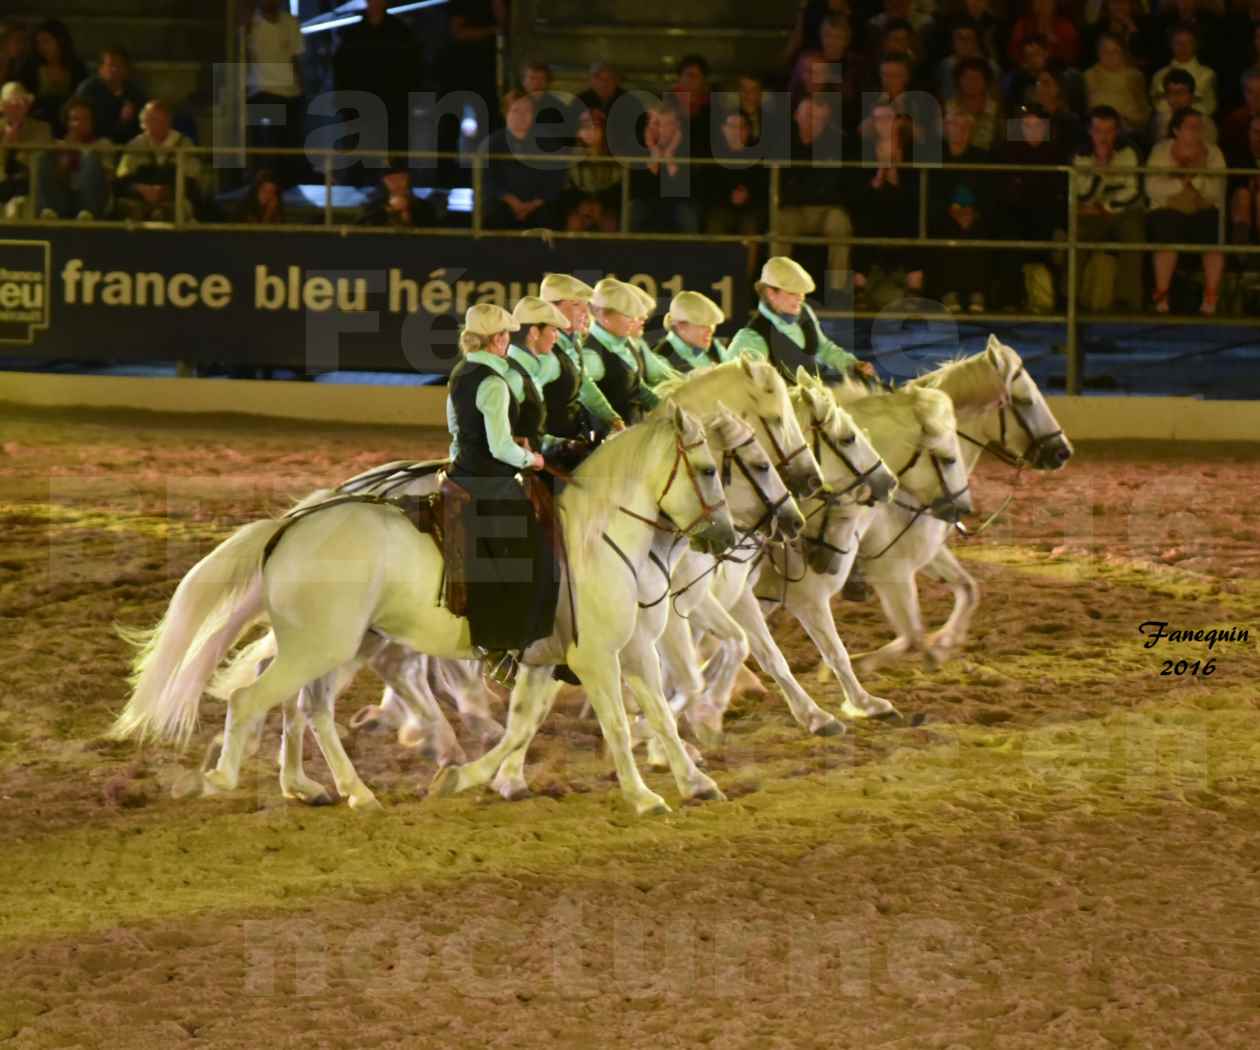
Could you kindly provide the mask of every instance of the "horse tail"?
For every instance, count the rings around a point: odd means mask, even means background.
[[[246,524],[207,555],[182,578],[161,621],[152,630],[117,629],[120,635],[139,650],[133,660],[132,693],[107,735],[117,741],[137,736],[142,742],[150,737],[186,746],[195,728],[202,690],[214,669],[242,633],[262,613],[262,556],[268,543],[287,522],[282,518]]]
[[[238,690],[252,684],[260,676],[262,664],[275,656],[277,649],[274,632],[269,630],[266,634],[237,651],[226,665],[215,673],[205,690],[211,696],[226,701]]]

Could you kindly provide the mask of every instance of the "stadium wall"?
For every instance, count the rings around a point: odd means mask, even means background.
[[[11,372],[0,374],[0,402],[27,408],[64,409],[123,409],[173,413],[207,414],[230,413],[328,423],[445,427],[445,387],[395,387],[271,381],[115,377]],[[1171,397],[1050,397],[1049,403],[1067,433],[1075,440],[1228,441],[1260,442],[1260,402],[1205,400]]]

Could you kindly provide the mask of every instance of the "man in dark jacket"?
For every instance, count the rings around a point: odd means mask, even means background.
[[[376,133],[379,142],[363,144],[367,149],[404,150],[410,147],[410,93],[422,88],[424,71],[423,52],[408,26],[400,18],[386,14],[387,0],[368,0],[363,19],[345,30],[334,58],[334,81],[337,92],[365,92],[377,97],[386,109],[387,126]],[[382,167],[385,157],[364,158],[369,167]],[[353,100],[346,99],[345,108],[356,108]]]

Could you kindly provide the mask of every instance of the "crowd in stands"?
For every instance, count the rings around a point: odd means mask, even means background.
[[[1221,245],[1260,244],[1260,175],[1231,179],[1184,170],[1260,167],[1260,0],[1238,0],[1227,10],[1196,0],[804,0],[777,68],[748,70],[717,84],[703,55],[679,60],[674,84],[653,96],[626,86],[610,61],[592,65],[587,87],[575,96],[556,92],[546,64],[526,61],[507,95],[483,111],[480,149],[486,154],[482,215],[485,228],[762,236],[770,229],[771,179],[765,158],[793,161],[780,175],[774,254],[793,254],[795,238],[824,238],[829,281],[838,290],[876,307],[890,294],[928,295],[961,312],[1001,308],[1051,310],[1064,294],[1063,254],[1048,245],[1067,236],[1069,192],[1075,196],[1081,240]],[[89,76],[64,25],[51,19],[32,30],[9,24],[0,38],[2,205],[35,197],[42,217],[125,216],[169,220],[179,197],[192,217],[215,217],[190,162],[183,194],[175,193],[172,157],[187,140],[168,107],[135,84],[124,48],[107,49]],[[374,96],[387,116],[377,155],[415,145],[407,93],[435,87],[494,97],[494,38],[508,23],[504,0],[451,0],[449,43],[431,70],[412,31],[379,0],[369,0],[363,20],[342,32],[332,69],[336,90]],[[249,25],[249,102],[276,115],[253,131],[255,145],[301,146],[304,132],[303,37],[280,0],[258,0]],[[1120,252],[1092,255],[1079,270],[1103,308],[1168,312],[1177,254]],[[426,228],[442,219],[417,192],[415,168],[394,160],[368,171],[376,190],[359,217],[364,224]],[[284,222],[283,191],[311,172],[303,157],[279,157],[254,171],[236,221]],[[930,237],[1048,242],[1028,251],[846,245],[843,238],[915,238],[923,214]],[[1202,253],[1200,311],[1215,313],[1226,259],[1221,250]],[[459,113],[438,123],[435,142],[446,149],[461,133]],[[1072,166],[1076,175],[1014,170],[1025,165]],[[21,145],[56,140],[68,148],[39,154]],[[913,162],[938,164],[923,187]]]

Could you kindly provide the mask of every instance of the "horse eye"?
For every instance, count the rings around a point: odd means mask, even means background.
[[[1033,406],[1034,402],[1031,398],[1020,398],[1012,397],[1012,403],[1024,407],[1029,407]]]
[[[757,472],[761,473],[765,473],[769,471],[770,467],[769,463],[757,463],[754,468]]]
[[[941,457],[941,463],[945,466],[952,466],[956,464],[958,460],[954,457]]]
[[[847,446],[855,443],[856,439],[856,434],[850,434],[842,440],[842,444]]]
[[[718,474],[716,467],[705,467],[702,471],[703,476],[710,478],[714,477]]]

